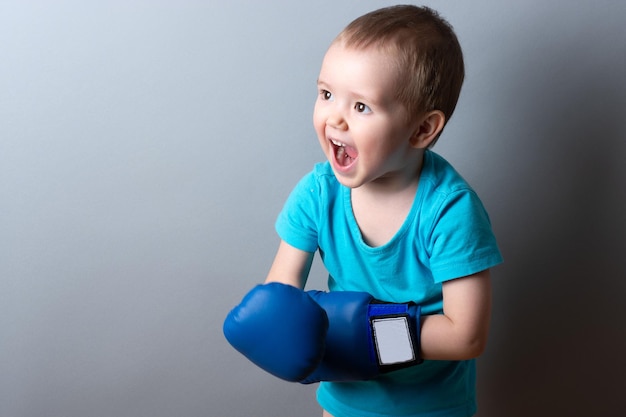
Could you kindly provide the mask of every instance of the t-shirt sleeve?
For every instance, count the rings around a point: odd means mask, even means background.
[[[280,238],[290,245],[298,249],[308,252],[315,252],[318,247],[318,222],[320,214],[319,205],[320,186],[313,172],[300,179],[300,181],[292,191],[278,217],[275,224],[275,228]]]
[[[470,275],[492,267],[502,262],[502,257],[495,238],[487,212],[475,192],[470,189],[464,189],[451,193],[442,200],[433,227],[431,235],[430,266],[435,282],[441,282]]]

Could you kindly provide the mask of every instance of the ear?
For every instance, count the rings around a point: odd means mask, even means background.
[[[410,140],[411,145],[416,148],[425,149],[436,139],[442,130],[445,124],[445,116],[441,110],[433,110],[423,115],[420,119],[420,123]]]

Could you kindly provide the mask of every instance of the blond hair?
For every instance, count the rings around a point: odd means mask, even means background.
[[[396,90],[396,97],[407,109],[411,118],[423,113],[434,110],[439,110],[444,113],[446,124],[452,115],[456,106],[465,74],[462,50],[451,25],[430,8],[405,5],[399,5],[380,9],[366,14],[352,21],[338,36],[334,42],[350,48],[365,49],[369,47],[376,47],[389,55],[397,69],[399,77]]]

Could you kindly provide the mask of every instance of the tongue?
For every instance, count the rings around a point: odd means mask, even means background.
[[[347,156],[353,159],[357,157],[358,153],[356,149],[353,147],[345,145],[344,150]]]

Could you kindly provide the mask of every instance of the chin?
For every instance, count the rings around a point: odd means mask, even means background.
[[[350,176],[338,171],[333,167],[333,172],[338,182],[344,186],[348,188],[353,189],[358,188],[363,185],[362,180],[353,176]]]

